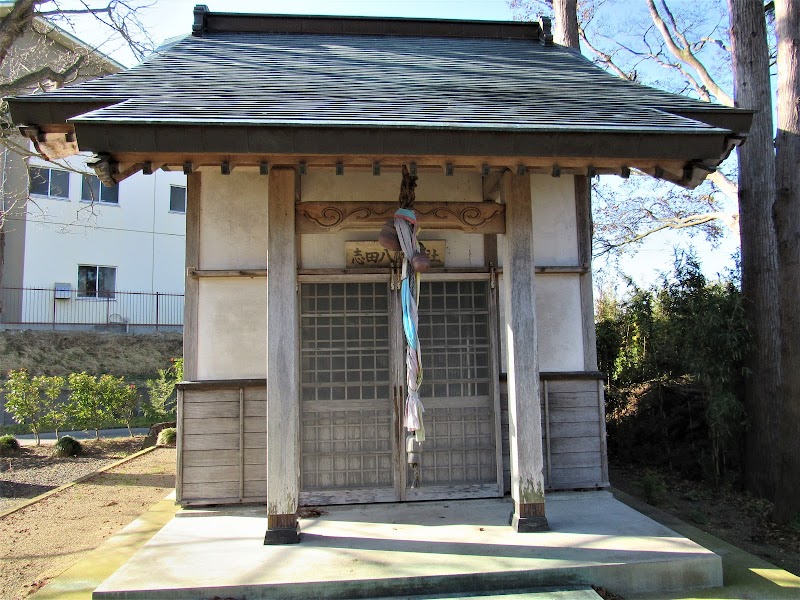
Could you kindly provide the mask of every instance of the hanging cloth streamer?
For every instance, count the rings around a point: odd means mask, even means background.
[[[419,387],[422,381],[421,355],[418,334],[418,310],[420,275],[414,268],[412,260],[420,251],[417,235],[416,215],[412,209],[402,208],[395,212],[394,224],[404,257],[402,271],[401,297],[403,314],[403,326],[406,339],[407,395],[405,403],[404,419],[405,427],[414,433],[417,441],[422,442],[426,439],[422,417],[424,410],[419,394]]]

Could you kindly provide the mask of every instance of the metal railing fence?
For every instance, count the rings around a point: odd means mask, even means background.
[[[27,288],[1,287],[0,292],[0,324],[15,326],[30,326],[60,328],[96,328],[122,331],[147,330],[174,330],[183,326],[184,295],[175,293],[116,291],[106,296],[94,297],[84,297],[76,290],[67,290],[52,288]]]

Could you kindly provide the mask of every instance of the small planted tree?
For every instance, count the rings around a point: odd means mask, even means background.
[[[108,409],[113,417],[123,422],[128,429],[130,437],[133,437],[131,425],[136,413],[138,398],[137,390],[135,385],[126,383],[123,377],[118,378],[110,375],[102,375],[98,381],[98,389],[101,400]]]
[[[57,441],[59,438],[59,431],[65,424],[68,416],[65,406],[58,403],[59,397],[66,383],[66,378],[59,376],[38,376],[33,378],[33,382],[37,385],[43,397],[43,405],[46,411],[43,421],[45,427],[53,427]]]
[[[84,372],[70,374],[68,379],[71,390],[69,406],[69,413],[79,428],[87,430],[94,430],[97,438],[99,438],[99,430],[112,413],[109,409],[99,391],[99,386],[97,378]]]
[[[42,399],[41,393],[35,378],[31,380],[27,369],[10,370],[4,388],[6,396],[5,408],[12,416],[17,423],[29,426],[36,439],[36,446],[40,445],[40,434],[47,410]]]
[[[174,414],[174,407],[172,404],[176,384],[183,379],[183,358],[174,358],[169,368],[165,369],[158,369],[158,378],[146,381],[149,388],[149,401],[145,409],[145,415],[149,418],[157,420],[165,420]]]

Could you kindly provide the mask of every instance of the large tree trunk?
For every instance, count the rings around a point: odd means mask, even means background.
[[[577,49],[580,47],[577,13],[577,0],[553,0],[553,6],[555,25],[555,30],[554,41],[561,45]]]
[[[783,403],[781,418],[780,473],[775,499],[775,519],[785,523],[800,513],[800,0],[777,0],[775,4],[778,44],[778,129],[776,141],[776,186],[775,225],[778,244],[781,328],[783,337],[781,354],[783,369],[781,392]]]
[[[778,389],[781,375],[777,271],[777,253],[772,213],[775,196],[775,168],[769,72],[769,56],[763,0],[728,0],[729,6],[735,73],[734,93],[736,106],[756,110],[748,140],[739,149],[739,200],[742,272],[742,290],[745,301],[747,319],[751,328],[752,343],[747,362],[750,373],[745,386],[745,404],[748,420],[746,439],[745,482],[747,489],[757,495],[773,499],[778,473],[778,429],[781,418],[781,400]]]

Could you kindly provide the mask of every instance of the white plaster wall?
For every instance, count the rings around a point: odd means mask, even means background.
[[[385,171],[378,176],[363,172],[346,172],[341,177],[330,171],[311,170],[301,178],[301,201],[378,201],[397,202],[402,178],[400,171]],[[451,176],[446,176],[442,173],[419,172],[415,193],[417,202],[482,202],[482,181],[479,173],[455,173]]]
[[[540,274],[535,277],[536,317],[538,340],[539,371],[584,371],[583,340],[579,278],[572,274]],[[505,323],[504,305],[505,285],[504,280],[502,276],[498,277],[499,286],[499,323]],[[507,344],[505,327],[501,327],[501,363],[507,372]]]
[[[579,259],[578,254],[577,225],[573,175],[556,178],[549,175],[531,175],[531,185],[534,237],[534,261],[537,266],[577,266]],[[505,235],[498,235],[498,247],[499,263],[501,267],[505,246]]]
[[[218,170],[202,170],[202,198],[201,202],[199,269],[265,269],[267,262],[267,177],[259,174],[256,169],[237,169],[229,175],[221,175]]]
[[[538,346],[541,371],[582,371],[584,367],[582,326],[580,296],[580,284],[578,276],[569,274],[565,275],[548,274],[536,276],[535,283],[537,324],[538,328]]]
[[[266,378],[266,348],[267,340],[266,321],[267,287],[265,278],[208,278],[200,280],[198,306],[198,350],[197,375],[199,380],[250,378]]]
[[[32,196],[26,208],[27,232],[25,237],[23,286],[52,288],[55,282],[71,283],[74,289],[77,285],[77,267],[81,264],[117,267],[116,290],[122,291],[184,293],[185,214],[169,212],[170,185],[185,186],[185,175],[158,171],[150,176],[137,174],[119,183],[119,201],[118,205],[94,203],[81,200],[82,174],[74,172],[70,173],[69,199],[61,199],[45,196]],[[85,157],[81,156],[64,161],[72,168],[86,170]],[[32,157],[30,165],[51,168],[59,167]]]

